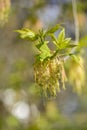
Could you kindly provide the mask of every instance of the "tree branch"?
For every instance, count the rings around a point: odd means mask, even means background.
[[[74,19],[75,31],[75,40],[77,44],[79,41],[79,25],[77,13],[77,5],[76,7],[77,3],[76,5],[76,0],[72,0],[72,4],[73,14]]]

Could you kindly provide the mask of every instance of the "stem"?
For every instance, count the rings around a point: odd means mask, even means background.
[[[78,20],[77,11],[76,0],[72,0],[72,4],[73,14],[75,27],[75,40],[78,44],[79,40],[79,24]]]
[[[79,25],[77,13],[77,7],[76,0],[72,0],[72,4],[73,14],[74,19],[75,31],[75,41],[77,45],[79,41]],[[69,57],[70,56],[66,56],[64,59],[64,61],[68,59]],[[75,50],[76,49],[72,49],[72,53],[71,51],[72,54]]]
[[[59,50],[56,50],[52,56],[51,55],[50,59],[54,59],[58,54]]]

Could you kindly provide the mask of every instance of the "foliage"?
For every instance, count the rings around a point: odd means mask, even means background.
[[[60,25],[58,24],[52,28],[45,31],[43,29],[41,30],[37,33],[34,32],[29,29],[28,29],[25,28],[15,31],[19,33],[21,38],[24,39],[26,39],[34,42],[38,52],[36,56],[35,57],[34,70],[34,74],[36,83],[40,88],[42,94],[47,97],[54,96],[56,96],[58,90],[59,92],[61,89],[65,89],[65,81],[67,81],[67,80],[64,68],[64,59],[69,56],[69,57],[73,58],[74,61],[77,62],[79,61],[78,57],[73,53],[72,54],[72,49],[74,48],[78,48],[78,45],[71,41],[71,38],[66,38],[65,35],[65,29]],[[52,51],[48,45],[49,42],[51,42],[46,39],[48,39],[49,36],[51,39],[51,41],[55,46],[55,50]],[[59,31],[58,36],[58,37],[55,36],[55,32],[56,32]]]
[[[41,55],[41,62],[38,58],[42,52],[42,47],[40,51],[36,46],[39,42],[37,36],[42,30],[39,32],[37,31],[45,25],[45,27],[50,26],[57,23],[57,22],[62,21],[66,29],[66,33],[74,39],[74,23],[73,18],[72,7],[71,2],[61,1],[51,1],[29,0],[22,1],[24,0],[16,1],[12,0],[11,4],[5,14],[6,8],[2,12],[1,2],[3,1],[3,7],[6,7],[5,5],[6,1],[10,1],[11,0],[0,0],[0,27],[1,25],[0,34],[0,49],[1,47],[0,56],[0,100],[0,130],[54,130],[76,130],[80,129],[81,130],[87,130],[87,91],[86,84],[84,84],[84,73],[86,70],[86,60],[84,66],[84,60],[82,55],[78,55],[83,46],[85,50],[85,57],[87,57],[86,52],[87,39],[86,36],[79,41],[78,45],[77,47],[71,39],[69,45],[73,44],[74,49],[69,47],[65,50],[57,50],[60,52],[56,52],[57,46],[54,39],[52,35],[56,36],[64,29],[58,25],[54,28],[58,27],[56,30],[52,28],[53,29],[44,30],[45,36],[45,41],[50,41],[46,44],[49,50],[45,53],[49,56],[43,60]],[[84,7],[84,12],[79,12],[79,6],[78,9],[78,17],[80,32],[80,37],[86,34],[86,12],[87,0],[81,1],[81,11]],[[18,117],[19,116],[14,114],[18,107],[17,106],[21,106],[20,102],[26,103],[29,107],[30,115],[29,113],[28,118],[23,119]],[[25,38],[22,38],[23,40],[18,39],[13,31],[13,30],[17,28],[22,28],[20,27],[24,27],[23,31],[25,31]],[[36,55],[36,49],[38,54],[35,57],[34,71],[35,73],[37,85],[33,82],[33,68],[32,64],[33,60],[33,51]],[[52,97],[50,101],[44,99],[43,94],[47,96],[54,96],[53,91],[55,92],[60,91],[55,99]],[[21,115],[26,113],[25,105],[18,111]],[[64,87],[62,82],[61,82],[62,76],[67,82]],[[10,16],[8,19],[9,8],[13,9]],[[48,16],[56,15],[56,21]],[[44,86],[48,86],[49,90],[45,90]],[[40,2],[45,2],[45,4],[41,6]],[[55,86],[55,83],[59,83],[59,87]],[[66,90],[60,90],[66,86]],[[1,14],[3,15],[3,19],[1,21]],[[31,36],[31,37],[27,36],[26,38],[26,33]],[[56,13],[56,6],[58,10],[58,13]],[[50,60],[50,58],[55,52],[55,54]],[[48,22],[44,21],[47,17]],[[68,5],[67,7],[65,4],[70,5],[70,9]],[[34,40],[31,35],[29,34],[33,34]],[[38,85],[40,82],[43,86]],[[79,93],[79,97],[75,92]],[[63,5],[65,5],[66,8],[63,8]],[[65,78],[61,75],[64,74]],[[73,94],[72,89],[75,91]],[[39,96],[38,93],[42,95],[42,96]],[[77,7],[79,2],[77,1]],[[38,16],[38,11],[40,13]],[[68,55],[69,51],[71,53]],[[47,53],[50,52],[50,55]],[[55,82],[52,82],[53,79]],[[52,87],[49,85],[52,84]],[[30,33],[28,33],[28,29]]]

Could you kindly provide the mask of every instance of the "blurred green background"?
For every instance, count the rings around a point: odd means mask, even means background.
[[[23,40],[22,41],[14,31],[15,30],[25,27],[29,28],[35,31],[37,31],[42,28],[46,29],[53,26],[58,23],[63,23],[66,30],[66,36],[71,37],[74,41],[75,37],[75,30],[73,14],[72,7],[72,0],[0,0],[0,130],[87,130],[87,87],[86,89],[87,78],[85,78],[85,83],[82,89],[82,93],[79,95],[75,92],[73,90],[71,85],[67,83],[66,86],[67,86],[65,91],[63,90],[59,93],[56,98],[48,100],[44,99],[45,98],[38,94],[39,89],[35,87],[33,72],[34,54],[36,51],[34,47],[30,42]],[[80,38],[87,35],[87,0],[77,0],[77,4],[78,18],[79,24]],[[87,48],[84,48],[82,52],[82,56],[84,60],[85,75],[87,72],[87,61],[86,63],[87,53],[86,55]],[[72,70],[74,71],[73,65]],[[77,77],[78,79],[78,74]]]

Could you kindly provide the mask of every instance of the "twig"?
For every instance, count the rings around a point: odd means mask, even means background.
[[[74,20],[75,30],[75,41],[77,45],[79,41],[79,25],[77,13],[77,5],[76,0],[72,0],[72,8]],[[68,59],[69,57],[70,56],[66,56],[64,59],[64,61]],[[74,53],[75,49],[76,48],[72,49],[72,52],[70,53]]]
[[[72,4],[73,14],[75,27],[75,40],[77,44],[79,41],[79,25],[77,13],[77,5],[76,7],[77,3],[76,5],[76,0],[72,0]]]

